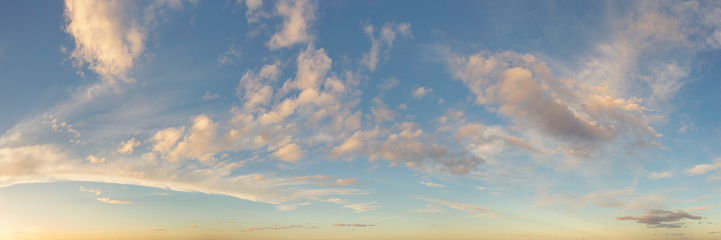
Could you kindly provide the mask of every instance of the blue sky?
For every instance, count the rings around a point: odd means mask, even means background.
[[[356,239],[582,239],[718,239],[721,154],[718,150],[721,82],[716,79],[721,53],[721,3],[709,1],[516,1],[494,2],[458,1],[82,1],[68,0],[64,2],[0,2],[0,112],[0,238],[5,239],[308,239],[331,238]]]

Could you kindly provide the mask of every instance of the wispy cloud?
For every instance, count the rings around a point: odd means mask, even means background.
[[[475,213],[479,213],[475,216],[484,217],[498,217],[501,215],[491,210],[474,205],[458,203],[449,201],[433,199],[429,198],[417,197],[417,199],[423,200],[429,202],[443,205],[447,207],[468,212]]]
[[[117,200],[112,200],[108,198],[97,198],[98,201],[101,201],[106,203],[117,204],[128,204],[132,203],[131,201]]]
[[[256,227],[252,227],[246,228],[241,231],[246,232],[255,231],[266,230],[281,230],[297,228],[304,229],[314,229],[318,228],[317,226],[299,225],[274,225],[272,226]]]

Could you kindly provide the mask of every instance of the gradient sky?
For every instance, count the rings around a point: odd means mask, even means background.
[[[63,1],[0,1],[0,239],[577,239],[721,239],[721,37],[721,2],[693,1],[185,1],[67,0]]]

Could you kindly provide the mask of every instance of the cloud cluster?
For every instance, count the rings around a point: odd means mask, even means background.
[[[590,85],[571,79],[558,79],[553,77],[551,70],[544,62],[529,54],[521,54],[513,52],[503,52],[494,54],[482,53],[469,56],[453,57],[449,60],[449,66],[454,77],[461,80],[476,97],[476,103],[509,118],[518,125],[528,127],[544,133],[561,142],[557,148],[569,155],[577,157],[589,157],[595,149],[622,136],[642,141],[648,141],[661,136],[645,122],[645,108],[639,105],[640,99],[615,97],[603,86]]]
[[[682,220],[686,219],[697,220],[702,219],[702,217],[694,215],[681,211],[672,211],[653,209],[648,212],[649,214],[638,217],[630,216],[623,216],[615,218],[618,220],[633,220],[639,223],[645,224],[649,227],[656,228],[679,228],[685,225]]]

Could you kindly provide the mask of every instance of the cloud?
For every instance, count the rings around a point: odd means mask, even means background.
[[[371,227],[376,226],[373,224],[360,224],[356,223],[352,224],[346,224],[336,223],[331,226],[342,227]]]
[[[701,211],[715,207],[716,206],[710,205],[709,206],[693,207],[687,208],[681,211],[689,212],[700,211]]]
[[[82,186],[81,186],[79,190],[79,191],[86,192],[95,193],[93,194],[100,195],[102,192],[98,189],[89,189]]]
[[[375,29],[373,25],[368,25],[363,28],[366,35],[371,41],[372,45],[369,53],[363,54],[361,62],[363,64],[371,71],[375,71],[379,61],[380,56],[382,53],[386,57],[392,47],[397,34],[408,37],[412,36],[409,23],[402,23],[398,24],[392,23],[386,23],[380,30],[380,36],[376,37],[375,33]]]
[[[218,63],[221,67],[222,66],[230,64],[235,65],[237,60],[239,60],[242,55],[239,47],[237,47],[234,43],[229,46],[227,51],[220,55],[218,59]]]
[[[381,208],[381,206],[371,205],[377,203],[374,201],[372,201],[374,202],[349,204],[343,207],[344,208],[346,208],[353,209],[356,213],[369,211],[376,210]]]
[[[283,161],[290,162],[297,162],[302,159],[304,151],[300,147],[299,145],[293,143],[284,146],[280,148],[275,152],[272,154],[276,157]]]
[[[112,200],[108,198],[97,198],[98,201],[101,201],[106,203],[117,204],[128,204],[133,203],[129,201],[117,200]]]
[[[352,185],[350,184],[355,184],[357,179],[356,178],[340,179],[340,178],[336,180],[335,183],[336,184],[343,186]]]
[[[16,148],[0,148],[0,187],[24,183],[38,183],[62,181],[75,181],[98,182],[144,186],[186,192],[197,192],[224,195],[246,200],[275,204],[304,200],[318,199],[331,196],[358,194],[363,192],[355,189],[325,188],[314,188],[315,182],[297,180],[293,177],[289,178],[275,178],[267,177],[262,181],[253,181],[256,174],[242,175],[233,175],[232,171],[221,167],[213,168],[194,162],[187,162],[180,164],[166,161],[153,163],[141,158],[124,158],[103,164],[93,164],[81,159],[75,159],[70,155],[63,152],[62,148],[52,145],[36,145]],[[363,204],[352,207],[356,209],[363,209]],[[373,208],[367,204],[366,208]]]
[[[441,208],[437,205],[433,203],[427,203],[424,209],[419,209],[409,210],[410,212],[419,213],[439,213],[446,212],[442,209],[439,209]]]
[[[551,70],[544,62],[529,54],[520,54],[512,52],[503,52],[494,54],[481,53],[465,57],[454,57],[449,60],[450,69],[456,79],[460,79],[475,95],[477,104],[485,106],[491,111],[509,117],[518,125],[530,127],[560,141],[558,148],[570,156],[579,157],[589,157],[595,149],[622,136],[631,136],[638,141],[646,141],[662,136],[645,122],[645,109],[639,105],[640,99],[615,97],[602,86],[594,86],[571,79],[557,79],[552,76]]]
[[[314,38],[308,33],[308,29],[315,19],[315,9],[316,7],[311,1],[307,0],[292,1],[282,0],[276,6],[277,14],[283,17],[283,23],[280,31],[276,32],[266,44],[271,50],[282,48],[290,47],[298,43],[304,43],[309,42]]]
[[[159,229],[150,229],[147,231],[165,231],[165,229],[161,228],[157,228]]]
[[[432,199],[430,198],[416,197],[417,199],[447,206],[447,207],[468,212],[475,213],[479,213],[475,216],[482,217],[495,217],[499,216],[499,214],[491,210],[473,205],[457,203],[443,200]]]
[[[185,227],[186,228],[198,228],[198,226],[194,224],[190,225]]]
[[[681,211],[672,211],[653,209],[648,212],[650,214],[638,217],[628,216],[617,217],[616,220],[634,220],[638,223],[646,224],[648,227],[657,228],[679,228],[685,225],[682,220],[686,219],[699,220],[703,217],[694,215]]]
[[[416,100],[420,100],[425,96],[433,91],[431,88],[420,87],[416,87],[411,93]]]
[[[236,89],[238,95],[244,102],[243,107],[248,110],[254,110],[258,107],[262,107],[268,104],[273,94],[273,88],[270,84],[276,81],[281,72],[280,69],[280,63],[278,62],[271,65],[265,65],[256,73],[248,69],[241,79],[239,84]]]
[[[420,184],[430,187],[437,188],[444,188],[447,186],[443,186],[445,185],[429,182],[421,181]]]
[[[721,168],[721,157],[715,159],[713,164],[701,164],[697,165],[692,168],[685,170],[686,174],[691,176],[704,174],[707,172],[715,170]]]
[[[121,153],[122,154],[129,154],[133,153],[134,148],[140,145],[141,144],[140,142],[135,140],[135,138],[131,138],[131,139],[125,142],[123,142],[117,147],[117,151]]]
[[[391,78],[387,78],[383,79],[382,83],[377,85],[377,88],[383,91],[386,91],[392,89],[397,86],[399,85],[400,81],[395,77],[389,77]]]
[[[101,163],[105,162],[105,158],[103,157],[104,158],[99,158],[92,155],[90,155],[85,159],[92,163]]]
[[[87,1],[67,0],[65,8],[65,16],[68,24],[64,30],[75,39],[75,49],[71,52],[71,57],[77,66],[88,64],[89,68],[101,76],[103,80],[113,84],[117,80],[128,82],[134,81],[127,74],[145,49],[146,30],[141,23],[129,17],[130,13],[124,12],[130,2],[120,1]]]
[[[649,173],[648,179],[649,178],[653,180],[656,180],[664,178],[669,178],[673,177],[673,173],[669,171],[665,171],[667,172],[653,172]]]
[[[297,228],[306,229],[314,229],[319,228],[315,226],[299,225],[274,225],[272,226],[256,227],[252,227],[246,228],[241,231],[246,232],[255,231],[266,230],[281,230]]]
[[[210,91],[206,91],[206,93],[200,98],[204,101],[208,101],[220,98],[222,96],[218,93],[211,93]]]
[[[663,207],[662,203],[666,201],[665,197],[654,195],[639,196],[634,187],[618,190],[599,190],[591,192],[581,197],[581,202],[586,203],[593,203],[602,207],[609,207],[627,209],[645,209]]]

